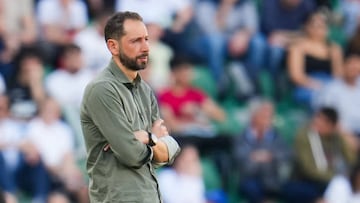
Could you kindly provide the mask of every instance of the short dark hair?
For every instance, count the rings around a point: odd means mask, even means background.
[[[78,45],[74,44],[69,44],[65,46],[64,46],[61,51],[61,55],[59,56],[64,57],[67,55],[73,53],[77,53],[81,52],[81,48]]]
[[[345,60],[355,57],[360,57],[360,52],[354,51],[348,48],[348,49],[345,50],[344,56]]]
[[[174,71],[179,69],[185,67],[184,65],[191,65],[192,63],[190,59],[186,56],[182,55],[175,55],[170,61],[170,67],[171,71]]]
[[[330,107],[321,107],[318,111],[318,113],[324,116],[325,116],[325,117],[331,124],[336,125],[338,121],[338,114],[336,110],[334,108]]]
[[[125,21],[129,19],[134,20],[143,21],[142,17],[137,13],[135,12],[126,11],[124,12],[118,12],[111,17],[107,22],[106,27],[105,25],[104,31],[105,41],[108,41],[108,39],[115,39],[117,40],[121,38],[125,33],[124,26],[123,26]]]

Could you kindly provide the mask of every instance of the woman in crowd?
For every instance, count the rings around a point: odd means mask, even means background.
[[[310,15],[307,20],[304,27],[304,36],[293,44],[290,48],[288,58],[288,68],[290,79],[295,85],[294,97],[297,102],[306,104],[311,106],[313,97],[316,92],[321,89],[325,83],[335,77],[339,77],[341,74],[341,70],[343,59],[341,48],[334,43],[328,40],[328,28],[326,16],[322,13],[317,11]]]

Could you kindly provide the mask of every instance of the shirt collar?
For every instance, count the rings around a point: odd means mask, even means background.
[[[127,88],[131,89],[132,87],[136,87],[140,84],[141,80],[140,74],[138,73],[136,77],[132,83],[129,79],[113,60],[112,59],[109,65],[110,69],[110,71],[117,79],[119,81],[124,84]]]

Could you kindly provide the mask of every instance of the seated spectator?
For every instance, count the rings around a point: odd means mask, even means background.
[[[45,86],[47,93],[59,103],[64,114],[65,119],[70,125],[74,129],[76,136],[76,144],[80,154],[78,155],[85,153],[85,146],[83,140],[80,122],[80,106],[82,99],[83,93],[88,82],[93,78],[93,74],[88,70],[84,68],[84,62],[82,56],[82,51],[77,45],[71,44],[64,47],[61,57],[63,63],[61,67],[49,74],[45,80]]]
[[[32,152],[30,148],[26,148],[23,144],[23,126],[8,116],[10,115],[9,108],[9,99],[5,96],[0,96],[0,131],[2,132],[0,136],[0,152],[2,159],[0,169],[3,177],[1,185],[6,192],[15,196],[16,192],[19,191],[25,192],[32,198],[34,202],[38,202],[45,203],[49,187],[48,184],[47,174],[41,161],[30,152]]]
[[[253,101],[250,106],[251,117],[248,125],[242,135],[235,137],[233,144],[233,155],[235,159],[236,171],[240,175],[239,188],[240,193],[251,203],[258,203],[263,202],[274,196],[278,196],[282,185],[286,180],[290,166],[290,159],[291,157],[289,149],[286,145],[281,136],[274,128],[273,123],[274,109],[273,104],[269,101]]]
[[[359,108],[360,100],[360,53],[358,54],[349,53],[346,57],[343,69],[343,77],[328,84],[319,94],[316,102],[320,106],[330,106],[336,109],[339,114],[341,126],[346,130],[356,134],[360,136],[360,112]]]
[[[74,154],[74,138],[70,127],[61,120],[61,113],[60,108],[56,101],[50,98],[44,100],[40,109],[39,115],[30,121],[26,135],[26,140],[24,144],[29,148],[34,148],[34,156],[38,156],[38,159],[43,161],[50,176],[50,181],[55,184],[55,190],[58,183],[59,189],[64,189],[70,194],[75,195],[77,202],[86,202],[87,192],[83,177],[79,169],[76,164]]]
[[[209,122],[213,120],[220,122],[224,121],[226,117],[224,111],[210,98],[202,91],[191,86],[192,76],[192,66],[187,59],[179,57],[174,57],[171,62],[172,79],[173,83],[169,88],[162,91],[158,96],[161,111],[169,129],[173,133],[185,135],[210,136],[215,135],[215,131]]]
[[[276,91],[283,89],[281,78],[279,76],[282,72],[284,57],[288,47],[292,42],[301,36],[301,29],[308,15],[315,10],[315,4],[314,0],[268,0],[266,1],[262,1],[260,8],[260,12],[261,32],[265,35],[267,46],[267,54],[263,56],[265,57],[267,62],[266,65],[264,64],[271,74],[276,86]],[[283,92],[274,92],[279,96]]]
[[[10,64],[22,46],[28,46],[35,43],[37,39],[37,34],[35,18],[33,9],[34,5],[32,0],[12,0],[14,1],[0,0],[0,14],[1,18],[0,27],[0,72],[7,76],[11,73]]]
[[[334,109],[327,107],[322,107],[315,114],[309,127],[303,130],[297,135],[295,140],[296,170],[296,179],[288,184],[284,188],[284,194],[287,201],[293,203],[314,202],[322,197],[324,192],[330,181],[335,175],[346,175],[349,171],[356,158],[356,153],[349,145],[337,128],[338,124],[338,114]]]
[[[202,169],[197,149],[194,146],[188,145],[183,147],[180,154],[179,154],[172,167],[160,171],[158,175],[160,190],[163,196],[164,202],[169,203],[183,203],[187,202],[196,203],[206,203],[205,194],[205,188],[204,181],[202,177]]]
[[[8,98],[1,94],[0,99],[0,133],[1,131],[0,140],[0,192],[0,196],[4,199],[2,202],[0,197],[0,202],[13,203],[17,203],[16,198],[14,193],[14,189],[8,177],[10,172],[9,170],[9,166],[5,159],[6,154],[9,148],[14,147],[12,141],[17,136],[13,132],[13,126],[9,118],[8,109]]]
[[[97,15],[92,24],[85,29],[77,33],[74,38],[74,43],[80,47],[83,53],[85,65],[84,66],[95,74],[99,73],[102,70],[107,66],[111,56],[104,42],[104,28],[107,20],[111,14],[107,11],[102,11]]]
[[[355,33],[357,28],[360,24],[360,12],[359,14],[360,6],[360,1],[358,0],[343,0],[339,2],[340,4],[340,10],[343,16],[343,28],[348,38],[352,37]]]
[[[0,137],[0,202],[12,203],[16,203],[17,201],[15,195],[12,190],[13,189],[8,178],[9,173],[8,168],[3,155],[3,150],[8,146],[5,146],[9,143],[6,143],[6,137],[5,137],[7,133],[3,132],[7,127],[6,126],[6,119],[5,112],[7,112],[4,105],[5,104],[4,99],[6,99],[6,97],[2,96],[0,98],[0,129],[3,133]]]
[[[154,23],[158,25],[164,31],[164,35],[162,39],[174,49],[180,51],[184,45],[188,45],[187,32],[190,23],[192,19],[193,15],[192,0],[180,0],[182,1],[174,0],[116,0],[115,11],[135,11],[141,15],[145,23]]]
[[[45,93],[43,85],[44,69],[44,64],[42,56],[38,49],[34,47],[27,47],[22,49],[16,58],[14,67],[15,69],[14,74],[8,79],[7,84],[7,94],[10,100],[10,108],[12,116],[20,119],[27,120],[32,118],[36,114],[39,104],[45,96]]]
[[[205,53],[207,64],[211,71],[211,73],[218,86],[217,88],[220,98],[224,97],[229,84],[229,80],[226,74],[226,63],[228,58],[245,62],[245,66],[254,82],[256,83],[257,72],[262,65],[264,54],[263,45],[259,40],[259,35],[256,34],[258,29],[258,18],[255,6],[253,2],[249,0],[204,0],[199,2],[196,8],[197,11],[195,17],[200,29],[204,34],[206,39],[206,45],[202,49]],[[239,88],[239,95],[241,93]]]
[[[288,66],[289,76],[291,80],[295,85],[294,96],[296,102],[311,106],[313,95],[323,87],[327,82],[333,78],[341,76],[341,71],[343,60],[341,47],[327,40],[328,29],[326,17],[322,12],[315,12],[309,16],[309,17],[305,24],[305,35],[290,47],[288,58]]]
[[[76,33],[80,31],[85,28],[88,23],[87,9],[86,5],[83,1],[79,0],[40,0],[37,5],[36,12],[39,25],[42,35],[44,47],[47,51],[48,57],[52,65],[57,65],[57,57],[62,46],[73,43],[73,39]]]

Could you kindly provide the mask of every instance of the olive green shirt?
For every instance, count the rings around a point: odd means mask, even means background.
[[[154,167],[166,163],[154,163],[152,148],[147,145],[142,143],[135,138],[134,132],[140,130],[150,131],[154,121],[160,118],[156,97],[151,89],[138,75],[132,83],[112,60],[111,61],[108,67],[99,74],[86,88],[81,109],[81,121],[87,152],[87,171],[90,179],[89,186],[90,202],[95,203],[118,202],[147,203],[162,203],[157,180],[154,171]],[[170,136],[159,138],[167,145],[169,154],[169,163],[171,163],[180,150],[176,141]],[[104,152],[104,147],[109,143],[112,149]]]

